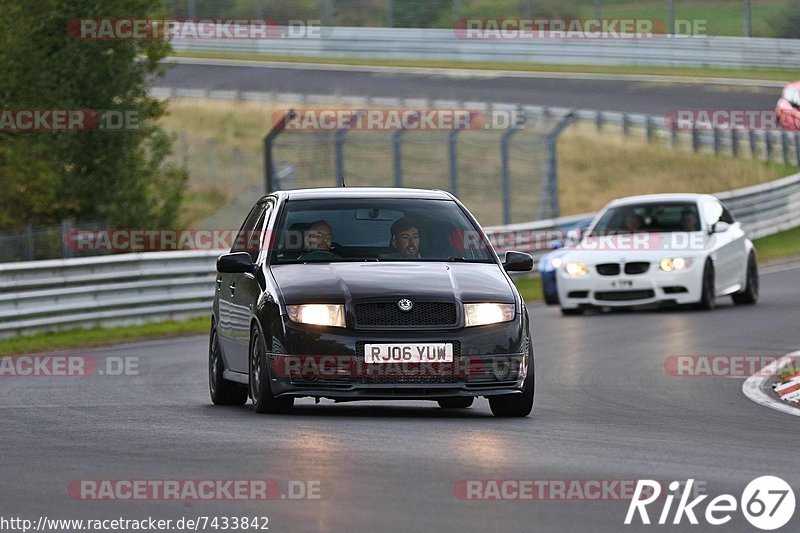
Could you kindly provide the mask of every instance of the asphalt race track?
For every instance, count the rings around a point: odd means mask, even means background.
[[[732,85],[593,79],[486,76],[485,71],[473,77],[441,75],[434,70],[426,74],[413,74],[393,71],[365,72],[327,67],[321,69],[286,66],[247,66],[207,64],[176,64],[169,69],[164,77],[153,81],[154,86],[200,89],[257,91],[330,95],[334,94],[378,97],[427,98],[514,103],[663,115],[673,109],[725,109],[774,110],[781,89],[772,81],[767,87]]]
[[[708,495],[731,493],[737,498],[751,479],[775,474],[796,485],[800,472],[797,450],[800,434],[797,418],[754,404],[741,393],[742,379],[668,376],[663,366],[667,356],[679,354],[784,354],[800,349],[800,268],[764,274],[761,301],[757,307],[733,307],[727,297],[716,311],[646,311],[561,317],[556,308],[530,306],[536,356],[537,388],[534,412],[528,419],[495,419],[483,398],[465,412],[446,411],[426,402],[392,404],[388,402],[338,404],[301,400],[293,416],[257,416],[249,407],[212,407],[207,393],[206,338],[196,337],[79,351],[99,358],[129,356],[140,358],[138,376],[48,377],[0,377],[0,466],[4,474],[0,498],[4,516],[64,518],[171,518],[205,516],[269,516],[269,531],[589,531],[658,530],[658,526],[623,527],[626,501],[464,501],[454,497],[454,483],[467,479],[612,480],[704,480]],[[223,501],[84,501],[67,497],[68,482],[83,479],[259,479],[320,481],[321,500]],[[739,511],[725,527],[683,526],[694,531],[752,529]],[[650,514],[655,521],[661,505]]]

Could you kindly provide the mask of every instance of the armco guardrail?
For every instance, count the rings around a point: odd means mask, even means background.
[[[0,264],[0,338],[37,331],[141,322],[151,320],[208,315],[215,286],[215,260],[224,250],[209,251],[161,252]],[[774,182],[718,194],[744,226],[750,237],[761,237],[800,225],[800,173]],[[485,228],[499,253],[512,249],[527,250],[538,256],[547,251],[547,242],[540,237],[549,230],[562,229],[594,215],[586,214],[528,223]]]
[[[207,251],[134,253],[108,256],[0,264],[0,338],[21,333],[103,325],[128,324],[161,319],[182,318],[207,314],[215,283],[215,262],[218,255],[224,251]]]
[[[241,40],[229,39],[172,39],[172,47],[179,52],[205,51],[328,58],[365,58],[380,59],[476,61],[564,64],[675,66],[734,68],[757,67],[800,68],[800,40],[789,39],[655,35],[651,38],[587,39],[461,39],[453,29],[326,27],[317,32],[291,39],[282,38]],[[281,28],[282,35],[288,30]]]

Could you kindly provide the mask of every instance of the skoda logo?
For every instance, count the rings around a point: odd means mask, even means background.
[[[406,312],[410,311],[413,307],[414,303],[410,300],[405,298],[400,300],[399,300],[397,304],[400,310]]]

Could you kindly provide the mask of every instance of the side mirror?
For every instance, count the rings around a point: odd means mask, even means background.
[[[533,268],[533,260],[532,256],[526,253],[514,251],[510,251],[505,253],[505,258],[503,265],[504,270],[508,272],[530,272]]]
[[[731,225],[723,221],[719,221],[711,226],[710,233],[722,233],[728,231]]]
[[[219,273],[254,273],[255,267],[250,256],[247,252],[236,252],[222,255],[217,259],[216,268]]]

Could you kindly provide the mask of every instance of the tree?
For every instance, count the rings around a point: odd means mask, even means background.
[[[4,192],[0,197],[0,228],[9,229],[27,224],[46,225],[66,218],[76,222],[104,220],[115,227],[136,228],[167,226],[174,222],[187,178],[186,170],[164,163],[171,150],[171,140],[157,121],[166,112],[163,103],[149,95],[150,78],[164,72],[160,62],[169,52],[169,43],[162,40],[81,40],[69,35],[67,28],[71,20],[89,18],[157,18],[166,15],[159,0],[5,0],[0,17],[0,109],[67,109],[112,110],[126,113],[138,119],[134,129],[123,131],[104,130],[43,132],[0,132],[0,187]]]

